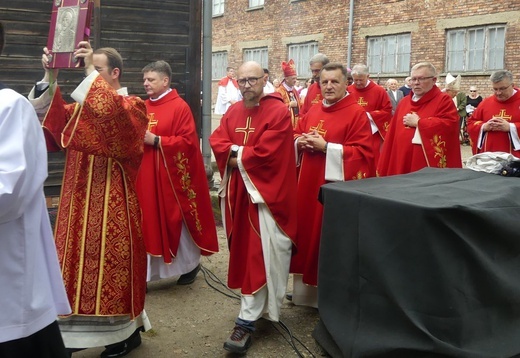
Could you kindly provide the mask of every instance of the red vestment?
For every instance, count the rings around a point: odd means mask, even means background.
[[[291,117],[291,122],[294,129],[297,124],[299,117],[300,103],[300,99],[298,91],[293,87],[291,91],[288,91],[283,83],[274,90],[281,95],[283,101],[289,109]],[[297,108],[289,106],[291,101],[296,101],[298,106]]]
[[[355,85],[348,86],[348,91],[357,101],[372,118],[377,127],[378,131],[373,134],[372,139],[372,144],[374,149],[375,161],[377,166],[382,145],[385,138],[388,127],[392,117],[392,106],[388,94],[384,88],[371,81],[370,80],[368,85],[362,89],[358,89]]]
[[[490,151],[493,152],[498,151],[510,153],[520,158],[520,151],[514,149],[512,142],[511,137],[509,132],[493,131],[485,132],[481,150],[477,147],[477,143],[480,133],[483,124],[494,117],[500,117],[515,125],[516,129],[520,134],[520,88],[515,94],[505,101],[498,101],[494,95],[483,100],[467,120],[467,128],[472,146],[473,154]]]
[[[220,126],[210,135],[210,141],[220,173],[223,178],[227,168],[231,146],[235,144],[243,147],[241,162],[251,183],[260,193],[279,228],[294,242],[296,234],[296,172],[293,133],[289,112],[277,94],[268,94],[261,98],[259,105],[252,108],[246,108],[242,101],[232,105],[220,121]],[[224,213],[226,231],[230,253],[228,280],[228,286],[233,289],[241,288],[242,294],[253,294],[266,284],[266,271],[263,256],[258,216],[258,205],[252,202],[238,168],[234,168],[230,174],[225,195],[225,204],[221,208]]]
[[[321,92],[321,88],[318,81],[311,84],[311,85],[308,89],[307,93],[304,99],[304,102],[300,110],[300,115],[301,117],[307,113],[311,106],[322,102],[323,98]]]
[[[387,133],[378,165],[378,176],[385,176],[410,173],[426,167],[451,168],[461,168],[462,164],[459,137],[459,115],[451,97],[435,86],[416,102],[412,100],[413,94],[406,96],[399,102]],[[403,118],[407,113],[416,113],[420,118],[418,126],[422,144],[413,144],[412,140],[417,129],[410,127],[404,127]]]
[[[141,313],[144,307],[146,276],[146,255],[141,229],[141,214],[135,189],[135,183],[143,151],[143,139],[148,121],[144,102],[138,97],[121,96],[98,75],[92,84],[82,106],[76,103],[67,105],[62,99],[59,87],[55,92],[49,109],[42,123],[48,132],[47,139],[54,141],[50,145],[65,148],[67,153],[62,187],[55,230],[55,240],[65,286],[72,309],[72,314],[100,316],[129,315],[133,318]]]
[[[143,213],[143,235],[147,252],[153,256],[162,256],[165,263],[172,263],[172,257],[176,257],[181,234],[182,223],[184,222],[191,237],[204,255],[210,255],[218,251],[218,242],[206,175],[194,119],[190,109],[186,102],[178,94],[174,89],[157,101],[145,100],[150,121],[149,130],[160,137],[160,145],[156,148],[146,144],[137,182],[137,192]]]
[[[356,100],[353,96],[349,95],[332,106],[326,107],[322,104],[311,107],[307,114],[301,119],[295,132],[295,137],[317,130],[328,143],[340,144],[344,147],[342,160],[344,176],[344,180],[355,180],[375,176],[375,166],[371,139],[372,135],[370,125],[363,108],[356,104]],[[320,187],[328,182],[325,179],[325,169],[326,157],[325,153],[304,151],[301,160],[298,181],[298,206],[297,217],[298,223],[297,248],[291,262],[291,273],[303,274],[303,282],[310,285],[317,285],[317,280],[319,245],[321,233],[323,207],[318,198]]]

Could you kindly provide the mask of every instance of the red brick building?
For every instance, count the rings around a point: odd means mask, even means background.
[[[292,57],[297,64],[299,77],[303,80],[310,77],[308,59],[317,52],[325,53],[332,61],[352,66],[357,63],[369,64],[372,79],[384,84],[388,78],[395,78],[402,82],[414,64],[423,61],[430,61],[436,66],[441,83],[447,73],[462,76],[462,91],[467,92],[469,85],[476,85],[483,96],[491,94],[489,75],[496,69],[507,69],[512,71],[516,79],[520,78],[520,0],[501,2],[483,0],[464,1],[460,0],[384,0],[376,1],[354,0],[352,14],[350,1],[318,0],[213,0],[213,43],[212,48],[214,97],[216,93],[216,82],[225,75],[225,66],[238,67],[243,61],[251,59],[258,61],[271,72],[271,80],[282,75],[281,62]],[[352,35],[349,39],[349,26],[352,26]]]

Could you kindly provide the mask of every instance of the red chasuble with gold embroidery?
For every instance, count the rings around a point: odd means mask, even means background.
[[[208,184],[194,119],[190,109],[186,102],[178,94],[174,89],[157,101],[145,100],[150,120],[148,130],[161,137],[159,147],[145,145],[143,158],[138,177],[137,190],[139,199],[143,212],[143,233],[147,251],[150,255],[163,257],[165,263],[170,263],[177,254],[183,221],[194,243],[201,249],[201,255],[210,255],[218,251],[218,243],[215,223],[209,193]]]
[[[342,160],[344,176],[344,181],[361,179],[374,176],[375,170],[373,151],[371,144],[372,133],[365,112],[356,102],[355,98],[349,95],[332,106],[328,107],[321,105],[312,106],[307,114],[301,119],[295,132],[295,136],[316,131],[329,143],[340,144],[344,147]],[[323,207],[318,198],[320,187],[326,183],[325,174],[326,154],[321,152],[312,152],[304,151],[301,160],[298,181],[298,209],[297,213],[298,227],[297,241],[298,245],[291,263],[291,273],[303,274],[303,282],[310,285],[317,285],[318,260],[322,221]],[[331,149],[328,155],[333,155]]]
[[[319,104],[322,102],[323,98],[321,92],[321,88],[318,82],[314,82],[308,89],[307,93],[304,99],[304,102],[300,110],[300,116],[303,117],[309,110],[313,105]]]
[[[143,151],[143,139],[147,123],[145,103],[139,98],[121,96],[99,76],[94,80],[82,107],[78,104],[65,105],[58,88],[42,124],[51,133],[62,133],[60,138],[54,136],[54,144],[65,148],[67,152],[61,196],[55,230],[55,240],[65,286],[72,309],[72,314],[100,316],[129,315],[133,318],[141,313],[144,307],[146,276],[146,254],[140,226],[141,215],[135,188],[135,182]]]
[[[296,173],[293,134],[289,112],[277,94],[263,96],[259,105],[252,108],[245,108],[242,102],[232,105],[221,120],[220,125],[209,138],[221,176],[224,177],[232,144],[244,146],[241,159],[248,178],[261,195],[279,228],[294,242],[296,234]],[[228,286],[233,289],[241,288],[242,294],[253,294],[266,284],[266,277],[259,226],[258,205],[253,204],[238,169],[234,168],[231,172],[225,195],[225,204],[221,208],[224,214],[230,254],[228,278]]]
[[[289,92],[282,84],[274,90],[281,95],[283,101],[289,109],[291,117],[291,121],[293,128],[295,128],[299,119],[299,114],[300,100],[299,93],[294,88]],[[296,101],[298,105],[298,108],[293,107],[289,106],[291,101]]]
[[[412,101],[413,93],[403,98],[398,105],[387,134],[378,166],[378,176],[384,176],[410,173],[426,167],[449,168],[461,168],[462,164],[459,137],[459,115],[451,97],[435,86],[416,102]],[[415,128],[405,127],[403,123],[403,117],[409,113],[416,113],[420,118],[418,125],[422,145],[412,143],[416,130]]]
[[[388,94],[384,88],[369,80],[369,85],[362,89],[355,88],[355,85],[350,85],[348,88],[349,93],[354,96],[359,104],[372,118],[378,129],[378,132],[374,133],[372,137],[372,143],[374,150],[376,166],[379,159],[381,148],[392,117],[392,106]]]
[[[502,118],[509,122],[514,124],[519,134],[520,132],[520,89],[517,89],[517,92],[507,100],[502,102],[498,101],[495,96],[488,97],[482,101],[474,112],[468,119],[467,127],[471,142],[473,154],[490,151],[498,151],[510,153],[520,158],[520,152],[514,149],[509,132],[491,131],[485,133],[483,143],[481,149],[477,148],[477,141],[479,137],[482,125],[492,118],[497,117]]]

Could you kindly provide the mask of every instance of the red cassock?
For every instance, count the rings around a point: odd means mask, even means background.
[[[344,180],[356,180],[375,176],[375,165],[371,141],[372,133],[365,111],[356,103],[356,99],[350,95],[328,108],[321,104],[312,106],[306,115],[301,120],[295,132],[295,138],[304,133],[318,131],[328,143],[342,144],[343,148],[343,162]],[[303,274],[303,282],[310,285],[317,285],[318,260],[322,221],[323,206],[318,200],[319,190],[322,185],[328,183],[325,179],[325,169],[326,157],[325,153],[304,151],[301,161],[298,182],[298,206],[297,217],[298,221],[297,248],[291,262],[291,273]]]
[[[300,99],[298,91],[294,88],[290,91],[287,90],[282,83],[281,85],[277,87],[275,91],[280,94],[284,103],[288,106],[291,116],[291,121],[293,128],[296,127],[298,121],[300,116],[299,112],[300,108]],[[296,101],[298,108],[291,107],[290,104],[291,101]]]
[[[218,251],[218,242],[206,175],[194,119],[190,109],[186,102],[178,94],[175,88],[162,98],[156,101],[145,100],[150,122],[148,127],[151,132],[161,137],[160,147],[145,145],[144,154],[137,181],[137,192],[143,212],[143,234],[147,251],[150,255],[163,257],[165,263],[170,263],[177,254],[183,221],[191,237],[200,249],[202,255],[210,255]]]
[[[289,112],[278,94],[268,94],[261,99],[259,105],[252,108],[245,108],[242,101],[232,105],[222,118],[219,126],[209,138],[221,176],[224,177],[230,153],[230,147],[234,144],[244,146],[241,161],[248,178],[261,195],[278,226],[294,243],[296,232],[296,179],[295,156],[293,140],[293,131]],[[226,231],[230,253],[228,280],[228,286],[233,289],[240,288],[243,294],[253,294],[266,284],[266,274],[261,243],[258,213],[258,205],[253,203],[238,169],[234,168],[231,172],[221,209],[224,211]]]
[[[498,151],[510,153],[520,158],[520,151],[514,149],[509,132],[490,131],[485,133],[483,144],[481,149],[477,148],[477,141],[483,124],[494,117],[502,118],[515,125],[519,134],[520,132],[520,89],[515,89],[518,91],[507,100],[502,102],[498,101],[495,96],[488,97],[482,101],[472,115],[468,118],[467,129],[470,136],[473,154],[490,151],[493,152]]]
[[[51,148],[61,147],[67,149],[67,153],[61,194],[55,230],[55,240],[65,286],[73,314],[98,316],[129,315],[133,318],[141,313],[144,307],[146,276],[146,254],[140,225],[141,214],[135,189],[135,182],[143,151],[143,139],[148,121],[144,102],[138,97],[121,96],[99,76],[93,82],[82,107],[78,104],[65,105],[58,87],[54,94],[50,108],[42,122]]]
[[[323,99],[321,92],[321,87],[320,87],[318,82],[314,82],[308,89],[307,93],[304,99],[304,102],[300,110],[300,115],[301,117],[306,114],[311,107],[312,106],[321,103]]]
[[[461,168],[462,164],[459,137],[459,115],[451,97],[435,86],[416,102],[412,101],[413,93],[403,98],[398,105],[386,136],[378,166],[378,176],[385,176],[410,173],[426,167],[449,168]],[[416,113],[420,118],[418,126],[422,144],[413,144],[412,140],[417,129],[403,126],[403,117],[410,113]]]
[[[348,88],[349,93],[354,96],[360,106],[362,106],[366,112],[370,114],[379,131],[372,135],[372,143],[374,150],[375,160],[376,166],[379,159],[380,153],[392,116],[392,106],[388,94],[384,88],[369,80],[369,85],[362,89],[355,88],[355,85],[350,85]]]

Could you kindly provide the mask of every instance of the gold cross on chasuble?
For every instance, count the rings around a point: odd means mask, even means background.
[[[246,127],[242,128],[237,128],[236,127],[235,132],[243,132],[244,134],[243,146],[244,144],[245,146],[248,140],[249,134],[255,131],[255,130],[256,129],[251,127],[251,123],[252,119],[251,116],[248,116],[246,120]]]
[[[368,105],[368,102],[365,102],[363,97],[361,97],[357,100],[359,101],[357,102],[359,105],[364,107],[364,106]]]
[[[315,131],[323,137],[324,137],[327,131],[323,128],[324,120],[320,120],[320,121],[317,126],[311,127],[310,128],[310,132]]]
[[[504,109],[502,109],[498,115],[494,115],[493,117],[503,119],[509,122],[511,121],[512,117],[511,115],[506,115],[506,110]]]
[[[155,113],[149,113],[148,116],[149,120],[147,130],[150,131],[151,131],[152,128],[158,124],[158,121],[155,119],[154,114]]]

